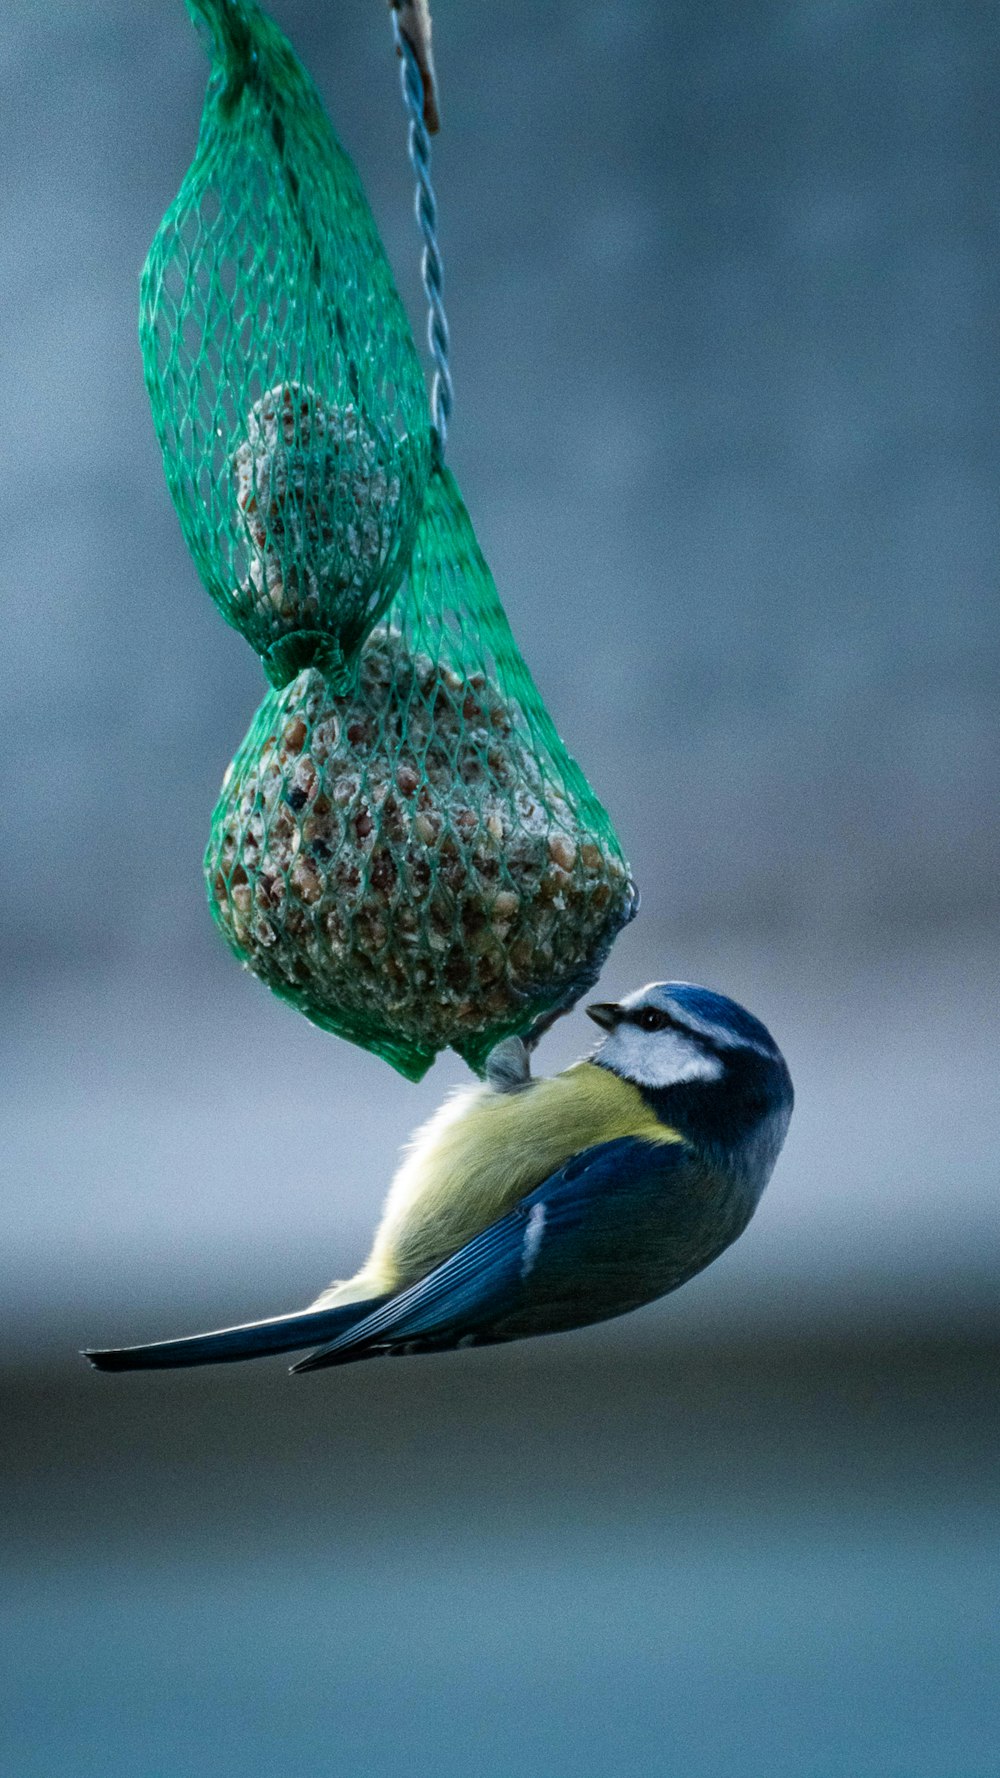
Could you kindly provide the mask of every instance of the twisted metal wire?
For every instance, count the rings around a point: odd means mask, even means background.
[[[415,212],[424,242],[421,266],[423,286],[428,300],[427,337],[435,368],[431,399],[431,410],[440,453],[443,458],[449,420],[453,406],[453,387],[449,364],[449,332],[443,304],[443,267],[437,240],[437,204],[430,176],[431,146],[424,118],[424,91],[422,75],[414,51],[400,26],[399,12],[394,9],[392,15],[396,46],[401,58],[401,89],[409,117],[409,156],[417,181]]]

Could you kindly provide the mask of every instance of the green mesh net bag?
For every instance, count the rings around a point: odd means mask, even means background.
[[[635,909],[635,892],[609,818],[558,737],[513,638],[454,479],[441,464],[433,471],[406,587],[348,669],[336,676],[312,666],[266,697],[225,781],[213,820],[205,867],[214,916],[239,959],[317,1024],[376,1051],[410,1078],[420,1078],[440,1050],[451,1045],[478,1071],[494,1043],[512,1033],[527,1034],[571,1003],[594,981],[617,931]]]
[[[140,338],[149,393],[169,485],[188,545],[211,597],[261,655],[275,684],[318,655],[336,664],[358,646],[398,590],[412,547],[430,461],[430,429],[424,380],[405,316],[357,174],[333,133],[313,83],[278,28],[249,0],[187,0],[188,10],[207,36],[213,61],[196,156],[153,242],[142,279]]]

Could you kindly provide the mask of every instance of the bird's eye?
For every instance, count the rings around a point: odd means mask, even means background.
[[[649,1032],[662,1030],[670,1026],[673,1022],[668,1013],[652,1008],[645,1008],[636,1016],[636,1022],[642,1030]]]

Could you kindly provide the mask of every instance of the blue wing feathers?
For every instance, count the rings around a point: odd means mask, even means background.
[[[353,1361],[377,1351],[401,1349],[415,1342],[438,1346],[505,1336],[489,1331],[523,1303],[537,1262],[543,1277],[561,1273],[564,1287],[572,1280],[576,1239],[581,1234],[613,1239],[615,1224],[633,1228],[643,1199],[661,1198],[685,1153],[683,1145],[662,1145],[627,1136],[580,1152],[504,1216],[418,1282],[391,1299],[292,1368],[300,1372]]]

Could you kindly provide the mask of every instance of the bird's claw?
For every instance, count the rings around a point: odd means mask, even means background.
[[[531,1083],[531,1066],[529,1052],[522,1038],[512,1035],[498,1043],[488,1055],[485,1066],[486,1082],[495,1093],[514,1093]]]

